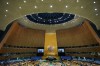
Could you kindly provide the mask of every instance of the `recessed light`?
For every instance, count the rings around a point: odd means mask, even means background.
[[[50,5],[50,9],[51,8],[54,6]]]
[[[24,0],[24,3],[26,3],[26,0]]]
[[[9,3],[10,2],[5,3],[8,5]]]
[[[95,1],[92,3],[97,3]]]
[[[5,11],[8,12],[8,10]]]
[[[65,7],[68,8],[67,4]]]
[[[77,4],[79,1],[80,0],[77,0]]]
[[[83,8],[83,6],[80,7]]]
[[[19,9],[22,9],[22,7],[19,7]]]
[[[42,1],[44,0],[40,0]]]
[[[97,11],[97,8],[95,8],[95,11]]]
[[[37,6],[34,6],[34,8],[37,8]]]
[[[95,15],[98,16],[98,14]]]
[[[4,16],[7,17],[7,15]]]

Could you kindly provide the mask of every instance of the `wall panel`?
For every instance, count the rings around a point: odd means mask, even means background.
[[[19,26],[17,22],[14,22],[12,26],[10,28],[1,42],[0,46],[0,50],[1,49],[3,45],[7,42],[8,39],[9,41],[9,37],[11,37],[14,33],[15,35],[16,30],[20,29],[19,28]]]
[[[44,30],[40,30],[27,28],[23,26],[19,25],[18,26],[19,29],[15,29],[11,35],[10,35],[8,40],[6,41],[6,45],[12,45],[17,46],[21,46],[34,47],[43,47],[44,46],[45,32]]]
[[[25,52],[23,53],[28,52],[37,52],[37,49],[35,48],[2,48],[0,51],[0,53],[22,53]]]
[[[100,47],[85,47],[83,48],[65,48],[65,52],[100,52]]]
[[[59,30],[56,31],[57,35],[57,37],[58,47],[62,47],[73,46],[81,46],[88,45],[97,44],[98,43],[96,39],[92,33],[91,32],[89,28],[86,28],[91,25],[85,25],[87,24],[85,21],[84,23],[75,27],[67,29],[63,29]],[[93,31],[93,30],[92,29],[92,31]],[[95,33],[95,35],[96,35],[96,34]]]

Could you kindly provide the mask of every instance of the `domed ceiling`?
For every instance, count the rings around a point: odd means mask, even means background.
[[[0,22],[0,28],[1,30],[5,30],[6,26],[13,21],[16,20],[23,25],[24,25],[31,28],[44,29],[51,29],[55,28],[56,29],[60,29],[72,27],[80,24],[83,22],[84,18],[89,20],[93,22],[95,25],[96,23],[97,28],[100,29],[100,21],[99,23],[100,15],[100,7],[99,3],[100,5],[100,0],[19,0],[21,1],[17,0],[1,0],[0,3],[0,16],[1,14],[0,19],[1,17]],[[53,24],[55,25],[52,25]]]

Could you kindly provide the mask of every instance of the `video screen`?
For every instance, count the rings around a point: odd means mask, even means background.
[[[64,49],[58,49],[59,54],[60,53],[63,53],[64,51]]]
[[[38,53],[43,53],[44,51],[44,49],[38,49]]]

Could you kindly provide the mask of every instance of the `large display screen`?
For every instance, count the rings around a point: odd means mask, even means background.
[[[58,49],[59,54],[60,53],[63,53],[65,51],[63,50],[65,49],[62,48]],[[38,49],[38,53],[43,53],[44,51],[44,49]]]
[[[44,49],[38,49],[38,53],[43,53],[44,51]]]
[[[58,51],[59,53],[63,53],[65,51],[63,50],[65,49],[62,48],[58,49]]]

